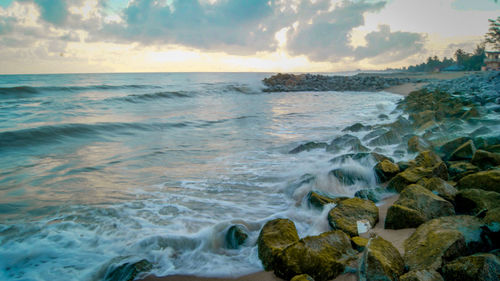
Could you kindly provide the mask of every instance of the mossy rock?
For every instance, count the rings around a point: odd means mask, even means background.
[[[303,275],[298,275],[292,278],[290,281],[314,281],[314,279],[310,276],[306,274],[301,274]]]
[[[130,281],[134,280],[136,276],[140,273],[150,271],[153,267],[151,263],[144,259],[134,263],[125,263],[119,266],[110,268],[106,274],[104,278],[105,281]]]
[[[404,243],[405,253],[404,257],[405,263],[410,271],[428,269],[436,270],[440,269],[445,261],[449,261],[457,257],[470,254],[477,250],[484,243],[481,237],[483,224],[480,219],[470,216],[448,216],[431,220],[419,226],[416,230]]]
[[[347,197],[342,197],[332,198],[325,196],[319,194],[313,191],[310,191],[307,196],[309,204],[314,207],[322,209],[324,205],[333,203],[337,204],[341,201],[349,198]]]
[[[364,251],[365,248],[368,243],[369,239],[363,237],[357,236],[353,237],[352,236],[351,241],[352,247],[356,250],[360,252]]]
[[[426,150],[430,150],[432,149],[432,145],[425,140],[418,136],[412,136],[408,141],[408,152],[412,153],[426,151]]]
[[[489,145],[484,148],[484,150],[488,151],[489,152],[496,153],[500,153],[500,144],[495,144],[497,145]]]
[[[469,137],[459,137],[461,138],[457,138],[444,144],[439,148],[439,151],[445,156],[442,156],[446,159],[458,148],[465,143],[472,139]]]
[[[315,236],[306,237],[289,246],[279,254],[274,271],[277,276],[288,280],[297,275],[308,274],[317,281],[323,281],[333,279],[344,271],[346,265],[351,259],[355,258],[356,251],[352,249],[349,237],[344,232],[336,230],[328,232]]]
[[[452,180],[457,181],[466,176],[472,174],[479,172],[481,170],[476,166],[474,165],[469,162],[463,161],[459,161],[457,162],[450,162],[449,165],[448,171],[449,175]]]
[[[423,151],[419,153],[419,155],[415,158],[416,166],[427,168],[433,167],[437,164],[443,161],[441,159],[437,154],[429,150],[426,151]]]
[[[350,131],[351,132],[355,132],[371,130],[372,128],[372,126],[368,125],[364,125],[360,123],[356,123],[343,129],[342,132],[346,132]]]
[[[352,236],[358,236],[357,225],[357,221],[365,219],[369,221],[372,228],[378,221],[378,207],[371,201],[358,198],[351,198],[342,201],[328,213],[328,220],[329,224],[332,228],[341,230]]]
[[[387,190],[383,188],[370,188],[368,189],[362,189],[357,191],[354,195],[354,197],[372,201],[376,203],[383,199],[382,198],[383,194],[387,192]]]
[[[401,193],[399,198],[388,210],[385,222],[385,228],[390,229],[412,228],[418,226],[426,221],[437,217],[454,215],[454,208],[451,203],[436,195],[427,189],[419,185],[413,184],[405,188]]]
[[[480,114],[477,108],[476,107],[472,107],[463,114],[460,118],[460,119],[464,120],[468,120],[474,118],[480,117]]]
[[[293,149],[288,153],[292,154],[296,154],[305,151],[309,151],[315,149],[322,149],[326,148],[328,144],[327,143],[319,142],[307,142],[309,143],[302,144],[297,147]]]
[[[403,274],[404,270],[404,261],[397,249],[389,242],[380,237],[372,238],[367,245],[363,255],[362,263],[360,267],[360,275],[368,280],[378,281],[382,281],[390,280],[394,281],[399,280],[399,276]]]
[[[299,237],[294,223],[288,219],[276,219],[269,221],[265,224],[260,233],[257,241],[258,249],[258,255],[263,265],[265,270],[273,270],[276,265],[276,258],[285,248],[299,240]]]
[[[225,238],[226,243],[226,247],[230,249],[236,249],[245,242],[248,237],[248,230],[242,225],[233,225],[227,230]]]
[[[464,160],[471,160],[476,150],[476,148],[472,140],[470,140],[463,144],[454,151],[453,151],[449,157],[449,159],[453,161]]]
[[[380,162],[373,168],[377,177],[380,182],[385,182],[389,180],[393,177],[400,172],[399,166],[388,160],[384,160]]]
[[[361,148],[363,146],[358,138],[354,136],[349,134],[344,135],[336,138],[326,147],[326,151],[332,152],[336,152],[342,150],[348,149],[348,150],[357,152],[357,149]]]
[[[348,185],[353,185],[357,182],[362,182],[368,184],[369,184],[369,180],[365,174],[357,170],[346,169],[342,168],[338,168],[329,172],[329,175],[333,176],[338,179],[338,180],[341,184]]]
[[[473,281],[477,280],[494,281],[500,281],[500,259],[492,254],[482,253],[458,258],[447,264],[442,269],[442,274],[445,280],[462,281]]]
[[[399,280],[402,281],[445,281],[442,277],[437,271],[433,270],[415,270],[407,273],[401,276]]]
[[[370,146],[382,146],[396,144],[401,143],[402,139],[400,135],[392,129],[381,135],[369,141],[368,144]]]
[[[472,215],[476,215],[482,212],[484,213],[490,210],[495,208],[500,207],[500,193],[478,189],[465,189],[458,192],[455,198],[456,209],[458,213]]]
[[[426,110],[419,112],[410,114],[410,120],[413,120],[414,122],[414,127],[418,128],[419,127],[422,125],[431,121],[435,121],[436,112],[432,110]]]
[[[494,153],[483,150],[476,150],[473,157],[472,158],[471,163],[481,168],[481,169],[485,169],[496,166],[500,165],[500,154],[498,153]]]
[[[378,128],[365,135],[362,139],[363,141],[367,141],[374,138],[379,136],[389,131],[387,129],[379,128]]]
[[[423,186],[427,189],[441,197],[451,202],[454,202],[456,194],[457,194],[458,190],[446,181],[441,178],[435,177],[428,179],[421,184]]]
[[[460,190],[463,189],[468,189],[473,188],[486,190],[491,191],[500,192],[500,170],[491,170],[487,171],[484,171],[468,175],[459,180],[456,187]]]
[[[415,184],[416,183],[423,178],[429,178],[433,176],[433,172],[432,168],[415,167],[411,167],[398,174],[391,179],[388,184],[388,189],[393,190],[400,192],[407,186],[411,184]]]
[[[499,206],[492,209],[489,209],[486,215],[483,219],[483,223],[484,221],[493,231],[498,232],[500,231],[500,206]]]

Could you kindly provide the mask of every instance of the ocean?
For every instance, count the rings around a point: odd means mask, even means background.
[[[0,280],[101,280],[111,268],[145,259],[153,264],[150,274],[160,275],[185,274],[226,277],[242,275],[262,270],[255,243],[263,223],[274,218],[291,218],[295,223],[301,237],[328,231],[327,213],[309,207],[304,197],[312,189],[333,196],[352,196],[358,189],[376,187],[371,162],[331,163],[330,159],[345,152],[329,153],[319,149],[290,155],[290,150],[308,141],[329,141],[343,134],[342,129],[357,122],[368,124],[381,123],[377,115],[388,114],[390,123],[398,114],[391,114],[402,97],[386,92],[307,92],[265,93],[261,82],[269,73],[129,73],[121,74],[1,75],[0,80]],[[364,173],[365,181],[345,187],[327,173],[340,164]],[[225,234],[231,225],[241,225],[250,237],[237,249],[228,249]],[[392,155],[393,147],[387,146],[383,152]],[[364,133],[351,133],[361,138]]]

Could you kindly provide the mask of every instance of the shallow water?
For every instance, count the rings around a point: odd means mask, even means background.
[[[328,229],[324,213],[308,208],[302,199],[312,188],[333,195],[353,195],[358,188],[375,185],[371,163],[347,162],[342,167],[363,172],[366,182],[345,187],[327,175],[329,171],[339,165],[327,161],[337,155],[318,150],[293,154],[287,152],[300,144],[311,140],[327,142],[342,134],[341,129],[356,122],[376,124],[378,114],[391,112],[402,97],[387,93],[333,92],[262,93],[261,81],[268,73],[150,73],[138,74],[0,75],[0,233],[0,280],[99,280],[111,266],[147,258],[154,265],[152,273],[159,275],[174,274],[194,274],[208,276],[236,276],[261,270],[254,243],[262,224],[273,217],[287,217],[294,220],[301,236],[319,233]],[[239,250],[225,248],[224,232],[233,224],[245,225],[251,236]],[[303,174],[312,174],[316,179],[300,184]]]

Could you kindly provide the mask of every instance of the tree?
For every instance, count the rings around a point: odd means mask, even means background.
[[[485,37],[486,37],[485,41],[493,46],[493,48],[500,51],[500,18],[499,16],[496,20],[490,19],[489,18],[490,26],[489,30],[486,34]]]

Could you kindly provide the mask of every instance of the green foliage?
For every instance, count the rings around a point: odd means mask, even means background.
[[[485,41],[493,46],[493,48],[500,51],[500,18],[499,16],[496,20],[490,19],[489,18],[490,26],[489,30],[486,34],[485,37]]]
[[[428,58],[426,62],[416,65],[407,67],[407,71],[414,72],[427,72],[440,71],[448,67],[456,65],[456,70],[461,70],[476,71],[480,70],[484,62],[485,56],[485,47],[484,43],[482,43],[477,45],[473,53],[468,53],[461,49],[457,49],[454,55],[455,59],[445,57],[441,60],[436,56]]]

